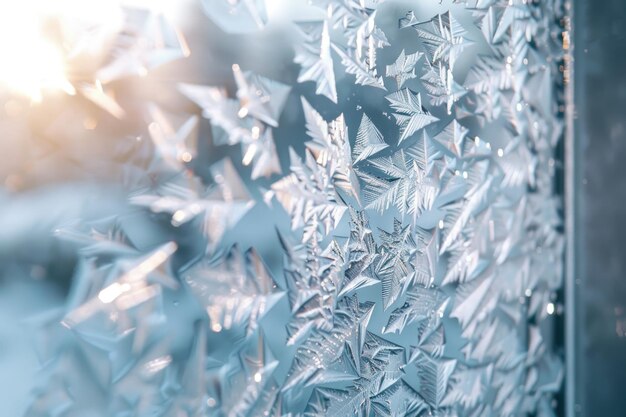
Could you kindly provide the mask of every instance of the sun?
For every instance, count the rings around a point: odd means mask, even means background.
[[[62,90],[74,94],[74,89],[67,79],[65,73],[63,54],[60,48],[46,36],[44,27],[47,15],[41,1],[27,1],[23,2],[0,2],[0,84],[3,88],[29,97],[34,101],[41,101],[42,90]]]
[[[175,0],[26,0],[15,1],[0,0],[0,91],[24,96],[35,102],[40,102],[46,93],[63,92],[72,95],[76,93],[72,78],[79,71],[74,67],[95,62],[102,59],[108,45],[120,31],[124,22],[123,6],[165,10],[176,4]]]

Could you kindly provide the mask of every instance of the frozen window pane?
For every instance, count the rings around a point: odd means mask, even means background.
[[[27,415],[108,416],[466,416],[553,415],[563,375],[560,352],[554,341],[555,317],[560,315],[563,247],[562,202],[557,181],[564,119],[564,5],[561,1],[421,1],[410,11],[404,1],[323,0],[279,2],[256,0],[207,0],[187,5],[188,17],[174,19],[165,8],[140,5],[119,7],[121,19],[101,65],[90,73],[68,73],[69,92],[95,104],[84,129],[97,131],[100,120],[122,132],[112,155],[101,155],[96,167],[117,180],[120,205],[91,216],[71,215],[57,226],[56,238],[79,258],[65,306],[41,321],[40,331],[54,347],[42,358],[46,364]],[[76,29],[85,43],[91,31]],[[56,131],[71,130],[58,121]]]

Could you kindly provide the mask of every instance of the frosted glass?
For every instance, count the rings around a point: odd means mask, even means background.
[[[153,10],[123,9],[122,27],[108,60],[97,72],[97,83],[66,80],[114,125],[135,122],[137,132],[117,142],[116,155],[101,162],[120,185],[123,207],[98,216],[72,218],[54,229],[61,246],[76,248],[79,258],[67,300],[60,309],[40,319],[42,371],[27,416],[469,416],[554,416],[563,377],[562,354],[554,339],[555,322],[562,313],[563,206],[558,183],[564,127],[564,86],[569,77],[565,55],[570,38],[561,20],[566,11],[561,0],[396,1],[318,0],[295,2],[205,0],[188,6],[190,14],[175,25]],[[138,91],[127,81],[160,74],[160,84]]]

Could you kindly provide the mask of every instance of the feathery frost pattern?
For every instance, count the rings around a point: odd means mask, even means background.
[[[293,50],[281,71],[271,71],[249,58],[225,67],[229,83],[179,80],[170,88],[188,102],[186,115],[150,102],[146,107],[148,151],[127,163],[128,212],[96,221],[79,220],[55,231],[63,243],[77,248],[80,259],[66,307],[41,320],[41,332],[53,343],[27,416],[267,416],[271,417],[422,416],[478,417],[552,415],[552,403],[564,375],[548,324],[561,310],[557,296],[561,283],[562,234],[561,205],[555,169],[563,127],[563,75],[560,71],[562,28],[555,24],[566,13],[563,1],[455,0],[404,11],[407,2],[350,0],[313,0],[309,6],[313,20],[294,20],[283,28]],[[261,38],[269,33],[273,18],[261,0],[203,0],[204,12],[228,37]],[[167,31],[163,42],[142,42],[136,57],[120,52],[102,72],[112,82],[139,59],[147,69],[188,53],[182,39]],[[106,85],[82,88],[82,94],[118,118],[125,112],[106,92]],[[131,217],[138,211],[149,217],[155,230],[151,240],[139,239]],[[178,320],[184,323],[174,337],[164,333],[162,324]],[[89,395],[106,397],[101,411],[90,413]],[[196,162],[209,142],[213,153],[207,166]],[[182,314],[172,303],[193,305],[197,314]]]

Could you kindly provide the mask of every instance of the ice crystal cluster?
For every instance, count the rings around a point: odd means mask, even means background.
[[[559,21],[565,6],[558,0],[517,0],[417,1],[313,0],[305,7],[309,20],[292,18],[285,30],[292,45],[291,65],[279,77],[235,61],[228,84],[204,85],[182,78],[171,87],[189,102],[176,116],[148,102],[147,148],[128,147],[124,183],[132,209],[152,214],[153,223],[136,226],[128,213],[72,222],[57,229],[59,241],[78,248],[80,259],[65,308],[40,318],[43,368],[27,416],[233,416],[459,416],[476,417],[553,415],[562,376],[561,360],[554,339],[554,318],[560,312],[556,295],[560,287],[563,241],[556,175],[562,132],[562,31]],[[158,19],[134,32],[125,31],[104,74],[118,76],[187,55],[185,42],[163,43],[173,32],[157,24]],[[204,0],[205,19],[220,28],[222,36],[255,36],[272,26],[267,0]],[[83,86],[82,92],[116,116],[124,110],[98,87]],[[198,134],[210,138],[213,162],[202,166]]]

